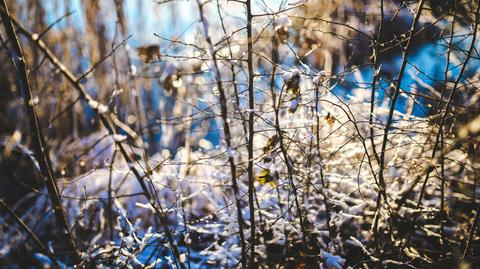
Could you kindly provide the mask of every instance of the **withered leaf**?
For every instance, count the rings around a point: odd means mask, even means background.
[[[335,117],[333,117],[330,113],[329,111],[326,117],[325,115],[325,120],[331,127],[335,122],[336,121]]]
[[[277,34],[277,36],[281,43],[286,43],[289,37],[289,31],[287,26],[280,26],[275,29]]]
[[[273,150],[276,145],[279,141],[279,139],[278,135],[274,135],[268,140],[266,145],[263,148],[263,152],[266,153],[269,151]]]
[[[291,93],[294,98],[298,97],[300,94],[300,75],[298,74],[294,74],[287,82],[286,87],[286,91],[290,93]]]
[[[159,60],[161,55],[160,52],[160,47],[157,45],[145,45],[147,46],[142,46],[137,48],[137,52],[140,58],[142,58],[143,61],[148,62]]]

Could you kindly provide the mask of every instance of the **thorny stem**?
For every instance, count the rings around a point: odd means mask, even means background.
[[[316,147],[318,155],[320,159],[320,176],[322,187],[322,194],[325,206],[326,218],[326,225],[329,232],[329,238],[330,242],[334,237],[335,233],[334,227],[331,226],[331,217],[330,206],[328,201],[326,185],[324,172],[324,168],[323,164],[321,160],[320,142],[320,119],[319,112],[320,108],[319,99],[319,89],[320,85],[316,87],[315,96],[315,104],[316,126]]]
[[[445,208],[445,166],[444,145],[445,145],[444,137],[444,133],[443,126],[440,130],[441,133],[440,152],[441,178],[441,185],[440,192],[441,190],[440,205],[440,227],[441,243],[442,247],[443,255],[446,253],[446,249],[445,230],[446,213]]]
[[[279,61],[278,48],[278,41],[276,35],[272,36],[272,60],[274,64],[273,64],[271,77],[270,84],[270,90],[272,98],[272,105],[274,110],[276,110],[276,94],[275,79],[278,61]],[[276,189],[277,191],[277,196],[278,198],[281,216],[285,215],[284,214],[282,205],[279,187],[278,185]],[[288,233],[286,229],[286,226],[284,226],[285,245],[288,245]],[[278,178],[278,172],[279,171],[275,172],[275,178]],[[281,258],[285,259],[285,255],[281,255],[284,256]],[[286,208],[289,208],[288,204]]]
[[[480,202],[477,206],[474,217],[473,222],[470,228],[468,240],[463,253],[462,258],[464,260],[472,243],[473,237],[474,239],[475,232],[480,215],[479,216],[480,206]]]
[[[249,267],[251,268],[255,267],[255,228],[256,230],[255,222],[254,191],[253,159],[254,123],[254,80],[253,57],[253,47],[252,24],[252,20],[253,18],[251,8],[251,0],[245,2],[247,14],[247,55],[248,75],[249,113],[248,125],[249,129],[248,149],[248,191],[250,215],[250,251]]]
[[[293,192],[295,205],[298,211],[299,222],[302,234],[302,239],[305,250],[309,250],[307,243],[307,231],[306,229],[301,206],[298,197],[298,191],[293,178],[294,170],[293,163],[287,151],[287,147],[285,145],[285,139],[282,131],[280,126],[279,113],[282,101],[282,97],[280,93],[278,104],[278,106],[275,106],[275,99],[273,103],[275,115],[275,129],[278,136],[279,142],[279,147],[284,159],[285,164],[287,168],[287,172],[290,186]]]
[[[370,109],[369,119],[370,135],[370,140],[374,157],[375,157],[377,162],[379,162],[379,159],[374,140],[374,135],[373,120],[375,105],[375,100],[376,84],[378,80],[380,73],[378,62],[378,57],[379,57],[378,53],[377,46],[380,41],[383,28],[384,15],[383,0],[381,0],[380,5],[381,16],[380,20],[380,24],[377,38],[373,46],[373,68],[374,66],[373,75],[372,88],[371,92]]]
[[[395,110],[395,106],[399,95],[401,87],[401,83],[404,77],[404,73],[407,63],[407,58],[410,51],[414,32],[416,26],[419,20],[423,7],[425,0],[420,0],[412,25],[409,32],[409,37],[406,46],[404,50],[403,57],[400,69],[398,76],[396,80],[394,94],[392,99],[390,108],[386,124],[384,130],[383,138],[380,155],[379,162],[379,166],[378,181],[380,190],[377,199],[377,214],[376,218],[373,229],[374,227],[375,238],[377,235],[377,230],[379,214],[378,214],[380,209],[382,196],[385,202],[388,202],[387,197],[386,186],[384,177],[385,161],[385,157],[386,147],[388,142],[388,138],[389,130],[393,122],[393,115]]]
[[[200,18],[203,25],[205,37],[209,47],[210,52],[215,69],[215,77],[219,93],[220,100],[221,114],[225,138],[225,142],[227,147],[228,161],[230,165],[230,170],[232,182],[232,186],[234,193],[237,210],[237,215],[239,226],[239,233],[241,245],[241,261],[243,268],[247,268],[246,251],[246,245],[244,231],[244,222],[242,213],[240,193],[238,186],[236,166],[233,154],[232,153],[231,136],[228,118],[228,111],[226,94],[222,84],[222,80],[216,56],[216,52],[208,31],[208,23],[204,16],[203,4],[198,0],[197,1],[200,14]]]
[[[232,76],[232,85],[234,92],[235,99],[235,103],[236,107],[235,108],[238,112],[242,120],[242,124],[244,132],[245,135],[244,135],[246,143],[248,143],[248,138],[247,134],[248,132],[246,122],[247,124],[247,120],[245,119],[245,115],[240,109],[240,98],[237,83],[237,76],[234,62],[230,62],[230,68]],[[232,50],[231,43],[232,38],[227,33],[223,17],[222,16],[220,6],[220,0],[217,0],[217,9],[224,34],[226,37],[226,41],[228,42],[229,54],[230,59],[233,59],[234,57]]]
[[[440,227],[441,233],[442,255],[442,259],[445,259],[446,251],[445,225],[446,220],[445,201],[445,168],[444,147],[445,143],[444,136],[444,127],[440,125],[441,139],[441,149],[440,147],[441,153],[440,159],[441,169],[441,190],[440,213]],[[450,59],[454,33],[456,18],[457,8],[455,8],[451,25],[451,30],[449,43],[447,48],[446,63],[444,71],[444,83],[442,88],[440,101],[437,106],[440,106],[443,100],[443,98],[447,89],[448,73],[449,68],[450,64]],[[433,152],[437,149],[434,147]],[[438,111],[438,107],[434,110]],[[456,1],[454,5],[457,5]],[[433,153],[431,157],[434,157]]]
[[[383,28],[384,16],[384,11],[383,0],[381,0],[380,5],[380,9],[381,15],[379,29],[377,38],[373,45],[373,77],[371,94],[370,107],[369,121],[370,135],[370,140],[372,148],[373,154],[377,162],[380,163],[379,157],[374,140],[375,135],[373,125],[373,120],[375,105],[375,101],[376,85],[380,72],[378,64],[378,57],[379,57],[377,48],[379,41],[380,43]],[[377,228],[378,226],[379,218],[378,216],[374,218],[373,228],[374,236],[374,245],[376,245],[378,240]],[[381,196],[382,192],[378,192],[376,210],[376,211],[380,210],[381,202]]]
[[[106,213],[108,217],[109,235],[111,241],[115,240],[114,239],[114,223],[113,219],[114,219],[112,214],[113,212],[113,201],[112,199],[113,195],[112,182],[113,178],[114,162],[116,157],[117,151],[118,150],[114,150],[111,161],[109,167],[109,173],[108,190],[107,211]]]
[[[388,117],[385,127],[384,132],[382,145],[380,155],[380,160],[379,169],[380,167],[379,176],[379,182],[381,190],[383,197],[386,202],[387,199],[385,185],[384,175],[385,161],[385,156],[386,146],[388,142],[388,138],[389,130],[393,122],[393,115],[395,110],[395,106],[400,92],[401,84],[404,76],[404,72],[406,67],[407,62],[407,58],[411,48],[412,40],[412,36],[421,14],[424,4],[424,0],[420,0],[409,34],[410,38],[408,40],[406,47],[404,51],[402,62],[398,76],[395,84],[395,88],[394,95],[392,99]]]

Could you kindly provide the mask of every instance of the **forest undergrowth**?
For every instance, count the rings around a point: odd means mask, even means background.
[[[480,144],[480,110],[478,34],[480,4],[476,1],[270,1],[135,1],[1,0],[0,59],[0,267],[5,268],[474,268],[480,267],[479,202]]]

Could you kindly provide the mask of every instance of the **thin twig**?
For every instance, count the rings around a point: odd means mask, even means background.
[[[469,234],[468,240],[463,253],[462,258],[463,259],[465,259],[467,253],[471,245],[472,241],[474,237],[477,226],[478,221],[480,216],[479,212],[480,210],[480,202],[477,206],[473,222],[470,229]]]
[[[61,268],[55,256],[55,254],[50,251],[33,232],[18,216],[1,198],[0,200],[0,206],[2,206],[14,219],[22,228],[32,239],[39,248],[41,252],[48,256],[55,266],[55,268]]]

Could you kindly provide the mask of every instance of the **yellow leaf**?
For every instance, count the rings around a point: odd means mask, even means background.
[[[274,185],[274,179],[270,172],[270,169],[263,169],[256,177],[256,178],[260,183],[260,184],[264,185],[267,183],[273,184],[271,183],[272,181]]]

